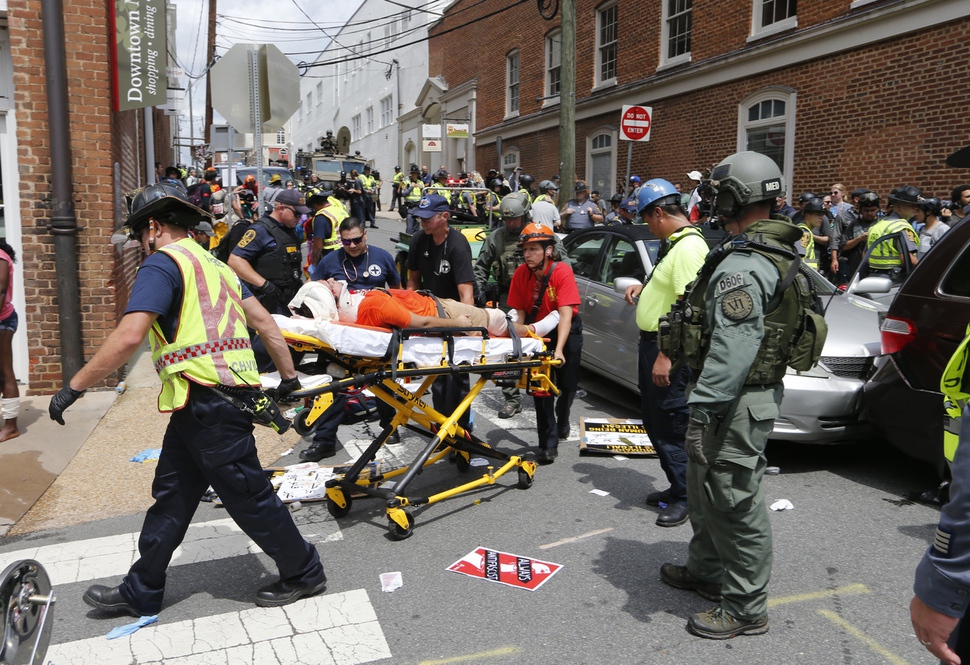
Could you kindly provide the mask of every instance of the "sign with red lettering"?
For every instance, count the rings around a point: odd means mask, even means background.
[[[652,107],[635,106],[623,106],[622,110],[620,126],[621,131],[620,136],[621,140],[638,141],[649,141],[652,122]]]
[[[515,587],[530,590],[536,590],[563,567],[559,564],[536,560],[518,555],[479,547],[446,569],[450,571]]]

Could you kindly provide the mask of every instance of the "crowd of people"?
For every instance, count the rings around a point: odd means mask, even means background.
[[[108,613],[152,614],[161,607],[165,570],[208,483],[216,489],[235,521],[278,563],[280,580],[256,592],[256,605],[278,606],[324,590],[326,577],[316,549],[302,538],[258,467],[252,436],[253,414],[233,406],[259,385],[257,372],[277,368],[282,379],[278,397],[300,388],[293,362],[272,315],[315,315],[306,285],[324,287],[335,303],[356,294],[339,318],[375,326],[433,328],[474,323],[502,335],[512,326],[518,334],[543,336],[559,365],[553,378],[561,394],[534,396],[539,463],[554,463],[560,441],[571,438],[570,412],[578,387],[583,342],[579,289],[557,232],[570,233],[602,224],[645,224],[664,242],[651,275],[624,293],[640,329],[638,360],[642,418],[670,486],[644,496],[646,504],[660,508],[655,524],[668,528],[690,523],[693,532],[683,564],[664,563],[658,572],[663,582],[715,602],[714,608],[688,617],[690,632],[713,640],[766,633],[773,543],[761,483],[766,467],[765,447],[782,399],[782,380],[789,367],[803,372],[817,362],[826,327],[802,263],[815,265],[837,284],[843,281],[878,237],[896,235],[897,242],[870,254],[869,271],[895,276],[904,262],[917,262],[951,225],[970,216],[970,186],[956,187],[947,202],[905,185],[893,190],[884,202],[876,192],[833,185],[826,196],[805,192],[788,207],[784,177],[775,161],[756,152],[739,152],[724,159],[707,175],[688,173],[697,184],[690,194],[665,179],[629,179],[630,194],[604,201],[581,180],[571,186],[572,197],[560,205],[557,177],[538,183],[526,174],[460,174],[459,180],[412,165],[406,179],[396,167],[393,202],[413,226],[404,284],[388,251],[368,244],[369,213],[351,201],[360,178],[332,183],[308,179],[307,187],[258,187],[249,179],[226,196],[213,173],[166,179],[131,196],[128,223],[118,239],[138,243],[146,254],[122,322],[94,357],[51,401],[51,417],[63,424],[63,412],[90,386],[124,363],[147,334],[163,386],[158,408],[174,412],[163,446],[138,560],[118,587],[91,586],[83,599]],[[315,462],[335,455],[348,397],[337,394],[299,458]],[[440,377],[431,387],[434,407],[452,414],[469,390],[467,374]],[[449,224],[455,215],[487,220],[491,231],[475,261],[466,236]],[[720,224],[735,240],[710,253],[698,225]],[[522,411],[521,396],[515,386],[504,386],[500,420]],[[236,214],[219,236],[212,206],[221,203]],[[0,264],[12,268],[13,254],[0,252]],[[0,346],[9,319],[0,311]],[[394,415],[381,408],[381,426],[386,427]],[[473,430],[467,410],[459,423]],[[940,636],[925,632],[924,645]]]

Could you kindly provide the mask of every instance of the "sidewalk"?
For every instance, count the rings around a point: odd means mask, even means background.
[[[22,434],[16,439],[0,444],[0,535],[13,535],[89,522],[118,515],[143,512],[152,504],[151,485],[156,462],[135,463],[129,460],[143,450],[160,448],[169,416],[158,412],[156,400],[160,387],[146,342],[130,361],[123,395],[113,391],[89,392],[65,412],[65,428],[51,421],[47,413],[49,397],[24,398],[19,424]],[[265,467],[275,463],[287,449],[300,444],[300,437],[291,430],[281,437],[268,428],[256,427],[256,438],[260,458]]]

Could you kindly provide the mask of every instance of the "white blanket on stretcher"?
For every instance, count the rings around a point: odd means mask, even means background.
[[[352,326],[320,320],[272,315],[282,330],[317,338],[340,353],[357,357],[383,357],[391,340],[391,333],[363,327]],[[413,363],[418,367],[432,367],[441,364],[443,341],[441,337],[426,337],[412,337],[405,341],[403,363]],[[482,348],[481,337],[467,336],[455,336],[454,363],[478,364]],[[513,353],[513,341],[508,338],[490,338],[486,346],[486,363],[504,363],[508,355]],[[522,338],[521,345],[523,357],[543,350],[542,342],[533,338]]]

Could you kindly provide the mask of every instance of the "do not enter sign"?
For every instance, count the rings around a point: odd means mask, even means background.
[[[635,106],[623,106],[620,125],[620,137],[623,140],[634,141],[648,141],[650,137],[650,133],[652,122],[652,107]]]

